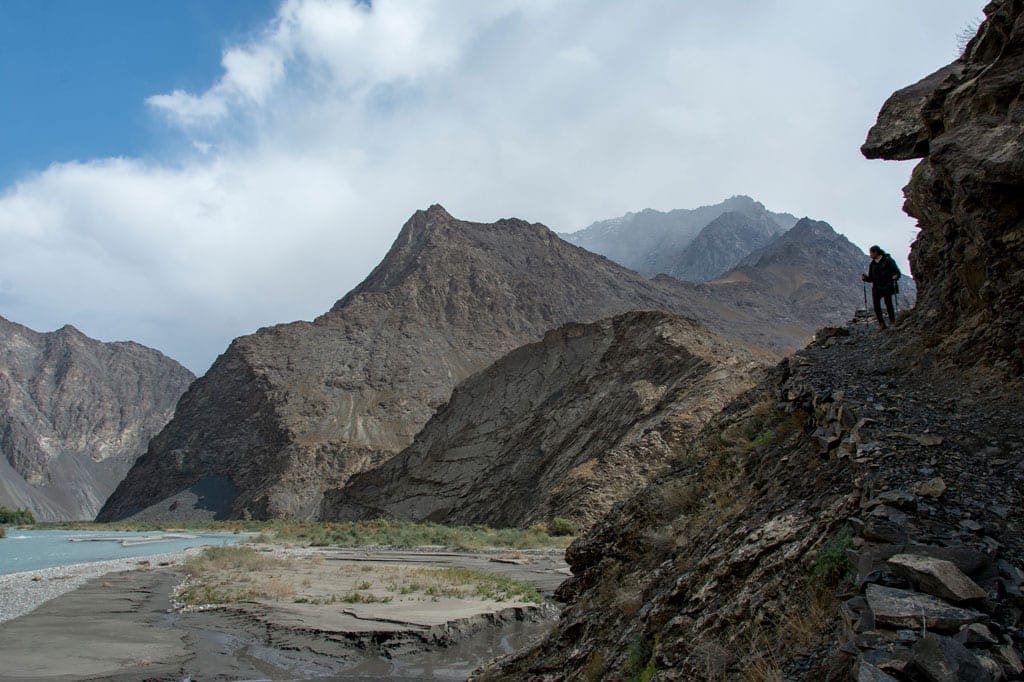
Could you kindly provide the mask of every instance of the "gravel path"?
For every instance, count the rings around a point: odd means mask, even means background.
[[[27,614],[45,602],[77,588],[89,580],[108,573],[140,568],[140,562],[148,561],[154,566],[160,563],[179,564],[188,556],[198,553],[202,548],[193,548],[184,551],[78,564],[0,575],[0,623]]]

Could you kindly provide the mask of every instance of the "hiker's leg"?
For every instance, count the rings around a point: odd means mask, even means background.
[[[872,293],[872,298],[873,306],[879,326],[884,329],[886,327],[881,306],[882,293],[873,288]]]
[[[893,295],[888,293],[884,298],[889,319],[891,323],[895,324],[895,315],[893,303]]]

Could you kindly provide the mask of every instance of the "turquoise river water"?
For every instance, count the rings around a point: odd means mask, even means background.
[[[249,534],[214,533],[112,532],[40,530],[21,530],[16,527],[8,527],[6,538],[0,539],[0,575],[60,566],[175,552],[194,547],[233,544],[248,538]]]

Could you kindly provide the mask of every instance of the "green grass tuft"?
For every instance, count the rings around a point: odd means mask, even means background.
[[[809,570],[809,577],[812,587],[819,589],[833,589],[854,569],[846,552],[853,547],[853,536],[852,531],[848,526],[844,526],[840,531],[820,548]]]

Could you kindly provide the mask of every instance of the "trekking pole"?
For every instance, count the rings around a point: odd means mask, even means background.
[[[862,285],[862,286],[864,298],[864,309],[866,310],[868,309],[867,300],[866,288],[866,284]]]

